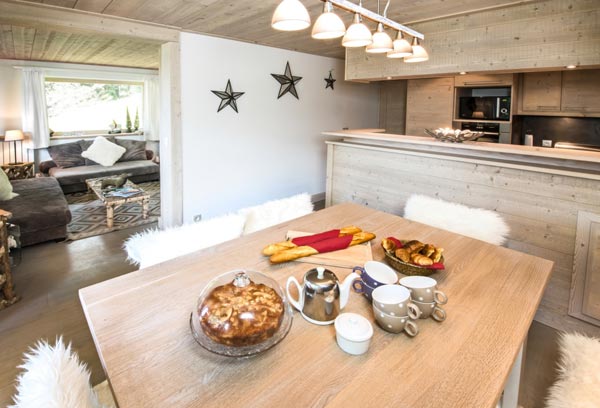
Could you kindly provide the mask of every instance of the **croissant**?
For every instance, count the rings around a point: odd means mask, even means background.
[[[416,240],[413,240],[408,242],[403,246],[410,252],[418,252],[422,249],[423,249],[425,245],[421,242]]]
[[[432,257],[431,257],[434,263],[436,263],[440,262],[444,249],[442,248],[436,248],[434,253]]]
[[[399,248],[401,249],[396,249],[395,254],[396,257],[404,262],[410,262],[410,253],[407,249],[403,248]]]
[[[383,248],[387,251],[389,252],[393,252],[396,248],[396,245],[394,241],[386,238],[384,238],[381,243]]]
[[[428,257],[425,256],[418,253],[412,253],[410,256],[412,262],[417,265],[422,266],[429,266],[433,264],[433,260]]]
[[[420,252],[424,255],[428,257],[431,257],[432,253],[433,255],[436,249],[433,245],[429,244],[426,244],[425,246]]]

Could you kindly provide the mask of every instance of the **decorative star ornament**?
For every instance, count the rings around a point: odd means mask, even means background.
[[[229,78],[228,80],[225,91],[219,91],[211,90],[212,93],[218,96],[221,100],[219,107],[217,112],[219,112],[226,107],[229,106],[238,114],[237,102],[235,101],[242,96],[246,92],[233,92],[231,84]]]
[[[270,74],[280,83],[280,89],[278,95],[278,99],[284,95],[289,92],[299,100],[299,97],[295,85],[303,78],[301,77],[292,75],[291,69],[288,61],[286,64],[285,72],[283,75],[279,74]]]
[[[330,88],[333,90],[334,90],[334,82],[337,80],[333,78],[331,70],[329,73],[329,77],[323,79],[326,81],[326,85],[325,89]]]

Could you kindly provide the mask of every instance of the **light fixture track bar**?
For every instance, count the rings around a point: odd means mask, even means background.
[[[412,29],[383,16],[351,2],[346,0],[329,0],[330,3],[349,12],[357,13],[366,18],[375,22],[384,24],[384,25],[396,30],[401,31],[412,36],[420,39],[424,39],[424,35]],[[320,0],[325,1],[327,0]]]

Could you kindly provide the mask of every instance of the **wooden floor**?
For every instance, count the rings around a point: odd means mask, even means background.
[[[78,299],[78,289],[135,270],[134,266],[128,264],[122,247],[123,241],[131,234],[154,225],[146,225],[140,227],[67,243],[47,243],[23,249],[23,262],[14,272],[16,291],[24,298],[13,306],[0,312],[0,407],[7,406],[14,392],[14,380],[18,373],[17,365],[21,362],[23,352],[41,338],[53,340],[57,335],[63,335],[66,341],[71,341],[80,358],[90,366],[92,374],[92,383],[97,384],[105,378]],[[557,350],[556,344],[557,332],[548,326],[535,322],[530,329],[520,395],[520,405],[525,408],[541,408],[549,385],[554,381]]]
[[[59,243],[51,242],[24,248],[22,252],[22,262],[13,272],[17,293],[23,298],[18,303],[0,312],[0,407],[4,407],[9,403],[14,392],[14,381],[18,373],[17,367],[21,362],[22,354],[39,339],[54,340],[56,336],[62,335],[66,342],[70,341],[82,360],[91,368],[93,384],[99,383],[105,378],[78,299],[78,289],[102,281],[133,271],[137,268],[126,262],[126,254],[122,248],[123,242],[130,234],[155,226],[151,224],[142,226],[76,241]]]

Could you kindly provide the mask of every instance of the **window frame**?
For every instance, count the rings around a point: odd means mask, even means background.
[[[143,80],[109,79],[111,78],[104,79],[89,77],[82,78],[63,76],[48,75],[44,79],[44,85],[48,82],[77,83],[102,84],[109,84],[128,85],[141,86],[142,90],[142,101],[140,113],[140,117],[143,117],[143,110],[145,107],[145,84]],[[95,129],[68,131],[54,131],[50,139],[71,138],[82,138],[107,135],[110,136],[116,135],[123,136],[144,134],[141,130],[130,133],[125,132],[109,134],[106,128],[104,129]],[[44,97],[47,104],[47,96],[44,89]],[[49,124],[49,119],[48,112],[46,112],[46,116]]]

